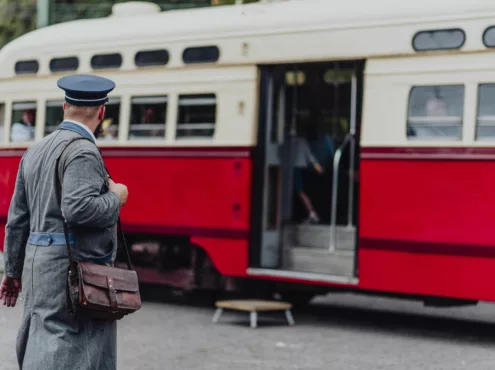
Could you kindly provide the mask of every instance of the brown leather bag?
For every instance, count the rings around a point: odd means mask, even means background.
[[[69,312],[72,316],[79,315],[104,320],[118,320],[140,309],[142,305],[139,289],[139,285],[137,273],[132,268],[129,252],[119,217],[117,226],[121,241],[124,246],[127,265],[127,270],[88,262],[78,262],[73,259],[69,238],[68,224],[63,220],[64,231],[69,259],[69,266],[67,274],[67,304]],[[55,171],[60,203],[61,197],[61,183],[58,175],[59,161],[64,150],[72,142],[81,139],[75,139],[68,143],[57,159]]]

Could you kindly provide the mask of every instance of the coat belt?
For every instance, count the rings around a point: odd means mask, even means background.
[[[66,241],[64,233],[51,233],[31,232],[28,239],[28,243],[32,245],[39,246],[64,245],[66,245]],[[75,237],[71,234],[69,234],[69,240],[70,244],[75,244]]]

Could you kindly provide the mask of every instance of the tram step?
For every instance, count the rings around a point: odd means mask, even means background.
[[[330,245],[331,234],[329,225],[290,225],[285,227],[285,244],[299,245],[300,247],[328,249]],[[349,228],[346,226],[337,226],[337,239],[336,250],[355,250],[356,232],[356,227]]]
[[[354,273],[354,251],[337,250],[333,254],[322,248],[312,248],[297,246],[286,246],[284,249],[283,269],[289,271],[304,272],[308,273],[352,277]]]

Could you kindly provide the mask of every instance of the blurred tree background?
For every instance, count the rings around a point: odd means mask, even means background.
[[[116,3],[126,2],[127,0],[66,0],[53,0],[51,15],[52,23],[57,23],[75,19],[101,17],[109,16],[112,6]],[[235,3],[235,0],[150,0],[159,5],[164,10],[182,9],[222,5],[231,5]],[[244,0],[244,3],[256,2],[259,0]],[[149,0],[136,0],[139,1],[151,1]]]
[[[36,18],[37,0],[0,0],[0,47],[4,45],[8,42],[36,28]]]
[[[0,47],[4,46],[8,42],[36,28],[37,6],[39,0],[0,0]],[[128,0],[50,0],[50,22],[51,24],[86,18],[107,17],[111,12],[111,8],[116,3],[125,2]],[[160,6],[164,10],[180,9],[211,6],[228,5],[234,4],[236,0],[151,0]],[[250,3],[260,1],[258,0],[244,0],[243,3]],[[136,0],[139,1],[151,1],[149,0]]]

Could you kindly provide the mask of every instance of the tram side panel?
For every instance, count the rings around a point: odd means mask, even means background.
[[[220,149],[205,149],[183,150],[160,148],[153,150],[121,148],[106,148],[102,152],[112,177],[128,186],[130,194],[128,202],[122,211],[122,220],[126,232],[148,235],[176,235],[190,237],[191,243],[198,245],[206,251],[218,271],[225,276],[245,276],[248,265],[248,248],[251,172],[250,148]],[[2,164],[0,168],[0,228],[1,248],[3,251],[4,232],[9,207],[14,188],[18,166],[24,150],[3,151]]]
[[[493,233],[495,194],[493,187],[495,164],[493,160],[478,161],[472,149],[453,149],[450,153],[452,160],[435,160],[435,149],[414,151],[410,148],[402,151],[391,149],[380,150],[368,148],[363,150],[363,159],[361,165],[361,188],[359,266],[360,287],[365,289],[423,295],[469,299],[495,301],[495,292],[492,287],[493,273],[495,269],[495,240]]]
[[[3,251],[4,247],[5,227],[7,220],[8,211],[14,190],[17,173],[21,157],[25,150],[9,150],[7,151],[0,151],[0,159],[1,163],[0,168],[0,250]]]
[[[216,268],[221,274],[231,276],[245,276],[247,267],[250,204],[251,170],[250,148],[204,148],[178,149],[162,148],[150,152],[143,151],[137,152],[126,149],[108,149],[102,153],[113,177],[128,186],[130,195],[128,202],[122,212],[122,219],[126,232],[155,235],[176,235],[189,237],[192,244],[198,245],[206,251]]]

